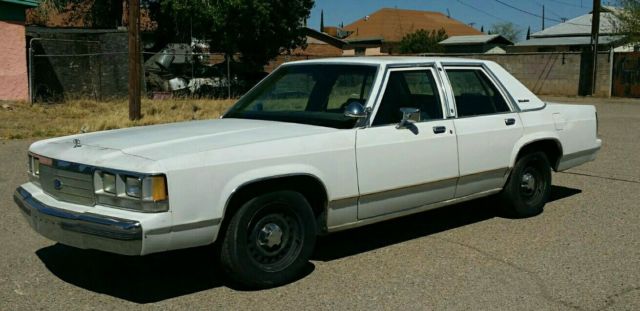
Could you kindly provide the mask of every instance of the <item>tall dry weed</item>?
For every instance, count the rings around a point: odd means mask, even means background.
[[[98,102],[90,100],[71,100],[60,104],[32,105],[23,102],[13,103],[7,103],[5,108],[0,108],[0,139],[41,138],[113,129],[136,126],[185,121],[190,120],[213,119],[217,118],[233,104],[236,100],[211,100],[174,99],[170,100],[142,100],[142,119],[135,121],[128,120],[128,101],[124,100],[103,102]]]

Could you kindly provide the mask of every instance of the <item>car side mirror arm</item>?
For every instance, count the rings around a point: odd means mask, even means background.
[[[402,120],[396,125],[396,129],[406,129],[409,124],[414,123],[411,119],[412,116],[419,113],[420,111],[419,109],[415,108],[410,108],[404,107],[399,109],[402,114]]]

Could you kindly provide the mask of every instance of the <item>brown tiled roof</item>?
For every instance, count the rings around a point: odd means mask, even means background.
[[[426,11],[408,10],[389,8],[383,8],[373,13],[367,18],[364,17],[351,24],[344,26],[345,29],[353,32],[346,40],[374,38],[381,38],[386,42],[399,42],[406,34],[414,32],[420,29],[424,29],[429,31],[444,28],[446,32],[449,36],[471,35],[481,35],[482,33],[478,30],[454,19],[450,18],[439,12]]]

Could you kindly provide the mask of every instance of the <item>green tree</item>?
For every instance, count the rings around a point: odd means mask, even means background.
[[[157,0],[148,2],[152,18],[158,23],[157,36],[168,42],[190,42],[191,37],[203,38],[210,42],[212,50],[230,54],[241,53],[244,63],[250,67],[259,68],[283,51],[291,50],[304,44],[304,31],[302,26],[309,15],[314,3],[314,0]]]
[[[623,33],[628,35],[628,41],[632,42],[636,42],[640,40],[640,0],[618,0],[617,4],[622,9],[614,11],[615,16],[618,18],[618,22],[615,24],[617,32]]]
[[[399,44],[400,52],[404,54],[419,53],[436,53],[444,51],[443,47],[438,43],[448,38],[445,30],[441,28],[442,29],[429,31],[422,29],[416,31],[408,34],[403,37]]]
[[[513,42],[519,41],[520,36],[523,30],[521,29],[513,23],[509,22],[501,22],[493,24],[491,30],[490,30],[492,34],[498,34]]]
[[[52,16],[60,15],[64,19],[55,21],[65,26],[96,28],[115,28],[122,25],[123,7],[123,0],[41,0],[36,8],[31,10],[28,14],[28,22],[37,25],[46,26],[50,26]]]

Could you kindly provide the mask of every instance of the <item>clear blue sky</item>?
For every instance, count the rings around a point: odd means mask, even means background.
[[[545,5],[545,27],[555,25],[563,18],[570,19],[591,12],[593,0],[433,0],[429,1],[411,0],[316,0],[307,26],[319,30],[321,9],[324,11],[324,20],[325,26],[338,26],[342,22],[347,25],[384,7],[390,8],[424,10],[441,12],[446,15],[448,9],[452,18],[467,24],[474,23],[474,27],[478,29],[483,26],[486,33],[493,23],[502,22],[512,22],[522,29],[522,41],[526,35],[527,27],[531,26],[531,34],[542,29],[542,18],[531,15],[532,14],[542,16],[542,5]],[[608,5],[609,1],[603,0],[602,5]],[[529,14],[517,10],[517,9],[529,12]],[[511,8],[506,5],[510,5],[518,9]]]

